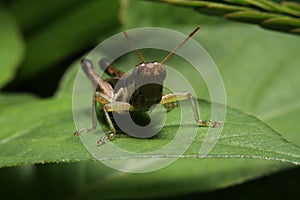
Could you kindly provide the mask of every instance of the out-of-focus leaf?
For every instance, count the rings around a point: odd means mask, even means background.
[[[266,170],[264,174],[278,171],[278,165],[276,162],[256,160],[240,159],[229,159],[225,160],[215,159],[180,159],[170,166],[162,170],[150,173],[140,174],[131,174],[118,172],[103,165],[97,162],[86,162],[68,163],[27,166],[29,165],[3,169],[0,172],[0,182],[2,185],[2,196],[12,199],[23,198],[39,199],[42,195],[44,199],[100,199],[135,199],[139,199],[143,198],[150,199],[173,199],[190,194],[191,197],[201,197],[200,192],[209,190],[216,187],[220,188],[239,183],[244,180],[238,179],[238,175],[246,174],[250,171],[257,176],[261,176],[262,170],[260,167],[262,164],[270,166]],[[238,187],[232,192],[232,188],[224,195],[232,198],[232,194],[236,197],[250,195],[249,200],[253,197],[261,197],[260,191],[269,197],[277,197],[279,192],[274,192],[274,185],[269,185],[269,187],[255,187],[251,192],[243,190],[243,194],[234,193],[234,191],[240,192],[240,187]],[[292,183],[290,179],[285,179],[287,182],[280,184],[275,184],[276,188],[284,194],[286,194],[286,188],[297,187],[296,180]],[[242,168],[245,170],[232,174],[226,173],[237,168]],[[224,197],[222,190],[220,195],[215,194],[208,195],[204,193],[204,197],[211,196]],[[258,183],[270,182],[269,176],[263,181]],[[253,169],[261,169],[254,172]],[[286,187],[280,187],[281,184]],[[222,168],[218,168],[221,164]]]
[[[38,99],[31,95],[25,94],[6,94],[2,93],[1,95],[0,93],[0,111],[7,108],[15,106],[19,104],[25,104],[29,102],[35,101],[39,100]]]
[[[214,15],[223,16],[233,20],[255,23],[259,24],[263,27],[275,30],[278,30],[297,34],[297,32],[291,30],[299,28],[300,20],[300,12],[294,8],[290,8],[290,7],[284,4],[280,4],[272,1],[266,0],[248,0],[246,1],[242,0],[216,1],[204,1],[182,0],[154,0],[157,1],[175,5],[193,8],[197,11],[207,14]],[[270,24],[274,19],[277,23],[273,22],[272,25]],[[276,21],[280,18],[280,23]],[[296,2],[292,5],[298,5]]]
[[[20,32],[18,26],[12,16],[0,5],[0,88],[13,78],[16,70],[22,59],[24,54],[24,43]]]
[[[264,21],[263,21],[261,25],[264,27],[266,27],[279,30],[287,30],[287,29],[293,32],[293,30],[298,28],[300,25],[300,20],[286,18],[282,17],[283,18],[274,18],[268,19]]]
[[[106,1],[100,1],[94,0],[92,1],[86,2],[62,14],[59,19],[45,26],[40,30],[29,37],[28,42],[27,55],[22,66],[18,72],[18,77],[19,81],[28,79],[33,76],[38,74],[42,71],[63,60],[67,57],[82,51],[98,41],[98,39],[106,36],[111,28],[118,25],[118,1],[110,1],[108,5]]]
[[[65,73],[60,82],[59,87],[55,95],[57,96],[55,97],[67,96],[71,96],[73,91],[73,87],[76,76],[77,73],[80,67],[80,61],[75,61],[69,68]]]
[[[66,0],[62,1],[58,0],[53,0],[49,1],[49,0],[44,1],[34,0],[15,0],[6,2],[8,8],[15,17],[19,23],[22,30],[26,35],[32,34],[37,30],[43,27],[46,23],[50,23],[54,21],[59,21],[59,18],[63,18],[68,11],[73,9],[78,6],[82,6],[87,3],[91,2],[93,0],[87,0],[83,2],[79,0]]]

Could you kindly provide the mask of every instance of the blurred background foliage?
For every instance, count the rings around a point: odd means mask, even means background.
[[[55,95],[60,85],[60,81],[70,65],[106,38],[123,30],[145,26],[157,26],[174,29],[187,34],[196,26],[201,25],[201,31],[193,38],[201,43],[210,54],[219,68],[224,79],[229,105],[260,118],[294,144],[300,145],[300,125],[298,121],[300,114],[299,92],[300,86],[298,76],[300,59],[299,55],[300,40],[299,36],[286,33],[281,33],[262,29],[254,25],[233,22],[217,17],[213,17],[200,14],[189,8],[179,7],[148,1],[62,0],[0,0],[0,7],[0,104],[0,111],[9,106],[48,99]],[[102,173],[98,173],[98,163],[88,162],[35,165],[28,165],[1,169],[0,173],[1,195],[8,198],[20,197],[37,198],[84,198],[96,199],[104,197],[111,198],[130,198],[139,197],[152,198],[163,197],[172,198],[179,197],[250,199],[256,198],[275,199],[290,197],[300,197],[297,190],[300,182],[300,176],[299,169],[288,166],[271,169],[265,175],[275,171],[287,169],[276,174],[258,178],[257,176],[243,177],[240,181],[230,182],[232,176],[228,176],[228,183],[223,183],[214,188],[232,187],[211,191],[200,188],[189,190],[180,190],[180,182],[171,185],[177,185],[175,194],[168,186],[168,179],[164,184],[156,185],[152,181],[144,195],[134,195],[134,190],[139,190],[137,180],[134,175],[127,179],[114,179],[112,170],[101,166]],[[124,188],[121,193],[115,194],[113,187]],[[204,99],[209,99],[209,95],[199,90]],[[85,187],[87,182],[94,182],[91,186]],[[189,180],[182,178],[183,183],[188,184]],[[111,185],[105,185],[107,179],[113,179],[107,182]],[[238,182],[244,184],[232,186]],[[137,188],[129,188],[131,184]]]
[[[180,6],[188,7],[192,8],[196,11],[206,14],[218,16],[221,16],[227,19],[244,22],[256,24],[268,29],[281,31],[299,35],[300,33],[300,4],[296,1],[282,1],[260,0],[233,0],[219,1],[209,0],[205,1],[197,0],[199,1],[187,0],[158,0],[158,1]]]

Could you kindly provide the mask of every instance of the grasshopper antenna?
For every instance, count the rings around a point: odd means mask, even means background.
[[[199,25],[193,32],[189,34],[189,36],[185,39],[177,46],[176,47],[173,51],[168,54],[170,55],[167,55],[161,63],[162,64],[166,63],[173,54],[182,46],[200,29]]]
[[[131,46],[135,51],[139,57],[141,59],[142,63],[146,64],[146,62],[140,51],[137,49],[134,43],[129,36],[125,31],[122,31],[126,38],[129,42]]]

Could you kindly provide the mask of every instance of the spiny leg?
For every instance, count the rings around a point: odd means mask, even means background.
[[[108,96],[100,92],[96,92],[93,96],[92,106],[93,110],[92,111],[92,127],[90,128],[81,128],[77,130],[74,134],[76,136],[80,135],[83,132],[88,132],[96,129],[97,125],[97,121],[96,106],[96,102],[98,102],[102,104],[105,104],[112,100],[108,97]]]
[[[95,111],[96,111],[96,102],[98,102],[105,105],[104,106],[103,110],[104,112],[104,116],[107,123],[111,132],[109,136],[103,136],[97,143],[97,145],[101,145],[105,143],[106,139],[111,140],[112,140],[116,133],[116,130],[112,122],[108,113],[109,108],[107,108],[106,104],[110,104],[111,99],[109,97],[102,93],[98,92],[96,92],[93,99],[93,113],[92,120],[93,126],[90,128],[81,128],[74,133],[74,135],[78,136],[79,135],[83,132],[88,131],[86,132],[96,129],[97,125],[97,115]]]
[[[113,139],[116,134],[116,130],[110,117],[108,113],[109,112],[115,112],[120,113],[124,111],[132,111],[133,109],[131,105],[125,102],[110,102],[106,104],[105,104],[103,108],[104,114],[104,116],[110,130],[110,134],[107,138],[107,136],[102,137],[98,142],[97,144],[100,145],[104,144],[106,139],[111,140]]]
[[[84,72],[88,77],[91,80],[92,84],[94,90],[96,90],[96,88],[97,82],[99,78],[98,76],[95,72],[91,61],[87,59],[83,59],[81,63],[81,67]],[[87,132],[91,131],[95,129],[97,125],[96,120],[96,115],[95,111],[96,107],[95,98],[95,94],[93,95],[92,104],[92,123],[93,123],[91,128],[81,128],[77,130],[76,131],[74,134],[75,136],[79,136],[82,133],[87,131]]]
[[[106,139],[111,140],[113,139],[116,133],[116,130],[110,117],[106,109],[103,109],[104,113],[104,116],[108,126],[110,130],[110,134],[107,138],[107,136],[103,136],[97,143],[97,145],[101,145],[104,144]]]
[[[95,101],[98,101],[100,103],[104,106],[103,111],[104,111],[104,116],[108,126],[111,132],[109,136],[103,136],[97,143],[97,145],[101,145],[104,144],[106,139],[111,140],[112,140],[116,133],[116,130],[111,120],[107,110],[105,107],[105,105],[112,101],[113,100],[106,95],[100,92],[96,92],[95,95]]]
[[[79,136],[81,133],[85,132],[89,132],[96,129],[97,125],[97,121],[96,108],[96,94],[93,95],[92,108],[93,108],[92,111],[92,127],[88,128],[81,128],[77,130],[76,131],[74,134],[75,136]]]
[[[190,104],[191,103],[195,121],[197,122],[199,126],[208,127],[216,127],[220,125],[219,123],[211,120],[205,120],[199,119],[199,113],[196,104],[195,100],[193,98],[192,94],[188,92],[175,92],[177,93],[173,93],[167,94],[163,96],[161,101],[159,104],[163,105],[164,104],[170,103],[178,101],[186,100],[190,100]]]
[[[87,131],[88,132],[93,130],[96,129],[97,125],[97,121],[96,106],[96,102],[98,102],[104,105],[111,101],[111,99],[106,95],[102,93],[97,91],[93,96],[93,108],[92,123],[92,127],[90,128],[81,128],[74,133],[74,135],[78,136],[79,135],[83,132]],[[111,133],[109,137],[107,138],[110,140],[112,139],[116,132],[115,128],[114,127],[106,110],[104,108],[104,112],[105,118],[109,127],[111,131]],[[105,136],[104,136],[96,143],[99,145],[101,145],[106,142],[105,141],[107,137]]]
[[[169,112],[173,109],[178,106],[178,102],[176,101],[172,102],[171,102],[164,104],[163,104],[167,112]]]

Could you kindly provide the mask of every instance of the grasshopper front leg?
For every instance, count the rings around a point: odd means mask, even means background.
[[[116,130],[110,117],[108,113],[109,112],[115,112],[119,113],[123,111],[133,111],[133,107],[129,104],[125,102],[118,102],[113,101],[109,102],[106,102],[108,103],[104,104],[103,108],[105,119],[108,125],[111,132],[108,137],[105,136],[100,139],[97,144],[100,145],[104,144],[106,139],[111,140],[113,139],[116,134]],[[104,95],[100,93],[98,97],[98,102],[101,98],[103,103],[102,95]]]
[[[175,92],[177,93],[173,93],[167,94],[163,96],[161,101],[159,104],[163,105],[164,104],[170,103],[178,101],[186,100],[190,100],[190,101],[194,115],[194,118],[198,125],[204,127],[216,127],[220,125],[219,123],[211,120],[203,120],[199,118],[199,113],[196,104],[195,100],[193,98],[192,94],[188,92]]]
[[[82,133],[85,132],[89,132],[95,130],[97,126],[97,116],[95,111],[96,109],[96,103],[95,98],[96,100],[96,95],[97,94],[93,95],[92,108],[93,108],[92,115],[92,127],[88,128],[81,128],[77,130],[76,131],[74,134],[74,136],[78,136]]]
[[[110,133],[108,137],[107,136],[103,136],[97,143],[97,145],[101,145],[104,144],[106,139],[111,140],[113,139],[116,133],[116,130],[108,113],[106,109],[103,109],[104,113],[104,116],[108,126],[110,130]]]
[[[112,140],[116,134],[116,130],[110,117],[108,113],[109,112],[114,112],[112,111],[119,113],[123,111],[132,111],[133,109],[131,105],[127,103],[123,102],[115,102],[107,96],[105,94],[98,92],[96,92],[93,99],[93,106],[95,109],[96,105],[96,101],[103,105],[103,110],[105,119],[110,130],[110,133],[108,137],[104,136],[97,141],[97,145],[101,145],[104,144],[107,139]],[[93,116],[93,120],[92,118],[93,126],[90,128],[81,128],[74,133],[74,135],[78,136],[79,135],[83,132],[87,131],[91,131],[97,128],[97,118],[95,110],[94,109]]]
[[[103,93],[99,92],[96,92],[95,96],[95,100],[103,105],[104,116],[108,126],[111,132],[108,137],[106,136],[102,137],[97,143],[99,145],[101,145],[106,142],[105,141],[106,139],[111,140],[113,139],[116,134],[116,130],[110,117],[108,113],[109,112],[114,112],[112,111],[119,113],[117,112],[128,111],[133,110],[133,108],[130,104],[123,102],[116,102],[114,101],[109,97]]]
[[[81,128],[77,130],[74,134],[75,136],[79,136],[81,133],[85,132],[89,132],[95,130],[97,126],[97,121],[96,106],[96,102],[98,102],[101,104],[107,104],[107,103],[112,100],[109,97],[102,93],[98,92],[96,92],[93,96],[93,100],[92,104],[93,109],[92,122],[92,127],[88,128]],[[111,133],[108,138],[110,141],[116,133],[116,130],[105,108],[104,110],[103,108],[104,112],[105,119],[108,125],[111,132]],[[98,145],[102,145],[108,137],[104,136],[97,142]]]

